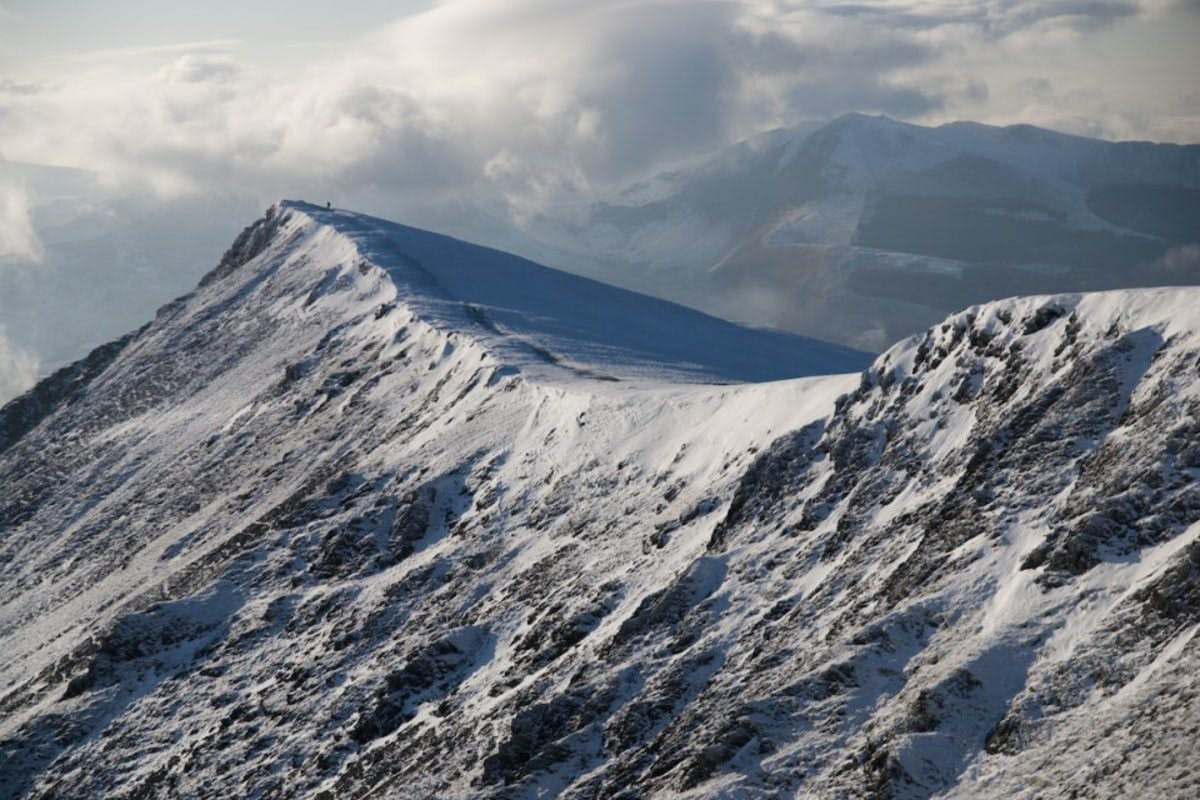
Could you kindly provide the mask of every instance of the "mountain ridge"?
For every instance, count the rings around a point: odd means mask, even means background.
[[[1186,796],[1200,785],[1192,753],[1200,704],[1200,479],[1200,290],[1185,287],[1021,298],[973,307],[891,348],[862,373],[736,384],[701,383],[687,359],[648,370],[646,354],[587,350],[540,319],[520,329],[511,304],[479,302],[508,334],[547,336],[567,366],[544,363],[470,319],[452,285],[438,292],[398,258],[395,275],[371,264],[373,222],[363,222],[364,249],[305,208],[282,205],[240,239],[197,291],[169,305],[100,370],[0,453],[0,768],[0,797],[202,797],[233,794],[302,797],[709,797],[766,795],[930,797],[1124,796],[1134,784],[1147,796]],[[416,253],[427,277],[458,269],[432,245]],[[614,383],[578,371],[596,364],[621,373]],[[479,251],[438,238],[465,260]]]
[[[846,348],[767,329],[751,332],[707,315],[543,266],[503,252],[359,214],[332,211],[298,201],[282,201],[280,209],[298,213],[350,240],[363,259],[384,269],[401,289],[402,299],[432,323],[444,319],[450,329],[475,331],[527,371],[536,362],[581,359],[581,370],[604,369],[607,349],[633,375],[639,362],[651,369],[668,368],[679,378],[693,373],[699,379],[750,380],[778,379],[825,373],[855,371],[865,365],[868,356]],[[688,330],[688,340],[675,340],[669,327],[676,321]]]

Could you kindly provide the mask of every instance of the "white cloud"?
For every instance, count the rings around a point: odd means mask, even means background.
[[[28,263],[38,263],[43,257],[42,245],[34,229],[27,194],[20,186],[4,180],[0,175],[0,265],[6,260]]]
[[[38,361],[33,355],[18,348],[5,337],[3,328],[0,326],[0,405],[24,392],[36,382],[38,374]]]
[[[166,83],[222,83],[234,81],[241,70],[239,64],[230,56],[187,53],[162,69],[161,74]]]
[[[507,202],[512,212],[547,201],[562,189],[626,178],[675,157],[710,149],[766,128],[858,110],[927,122],[962,116],[1010,122],[1026,109],[1050,120],[1049,110],[1005,89],[1053,68],[1058,95],[1080,99],[1058,115],[1070,122],[1095,113],[1093,132],[1128,132],[1138,119],[1156,119],[1152,105],[1117,119],[1107,108],[1103,83],[1056,71],[1085,48],[1090,37],[1140,15],[1167,12],[1169,1],[1055,0],[856,2],[601,0],[582,4],[569,0],[446,0],[330,54],[324,49],[304,68],[279,75],[252,63],[234,39],[95,53],[73,62],[62,80],[30,93],[0,93],[0,149],[12,158],[100,170],[115,182],[175,193],[236,186],[271,198],[285,192],[341,197],[357,188],[420,202],[468,196],[485,204]]]
[[[179,42],[156,45],[148,45],[98,50],[60,56],[61,61],[77,63],[107,63],[119,60],[183,54],[188,55],[230,51],[243,46],[241,40],[230,38],[188,42]]]
[[[1170,249],[1154,264],[1167,273],[1185,277],[1190,281],[1200,277],[1200,245],[1194,244],[1189,244]]]
[[[680,154],[711,148],[766,127],[862,107],[908,117],[939,106],[940,100],[892,74],[936,55],[907,35],[881,35],[859,21],[827,16],[817,32],[815,12],[781,10],[752,3],[602,0],[584,5],[562,0],[517,0],[503,4],[474,0],[453,0],[398,22],[349,48],[290,74],[276,75],[248,67],[218,43],[93,53],[73,64],[68,77],[33,94],[0,96],[0,146],[12,159],[96,169],[119,181],[175,192],[236,183],[260,186],[347,186],[364,181],[403,192],[440,193],[491,191],[497,196],[537,195],[565,186],[618,178]],[[129,56],[158,55],[163,63],[150,71]]]

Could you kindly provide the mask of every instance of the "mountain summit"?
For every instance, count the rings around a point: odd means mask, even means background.
[[[1200,680],[1200,293],[1180,288],[1048,296],[977,305],[890,349],[865,368],[860,354],[789,336],[751,330],[550,271],[518,258],[358,215],[283,202],[245,232],[196,291],[163,308],[147,326],[55,375],[0,412],[0,797],[313,797],[965,797],[1193,795],[1200,786],[1194,756]]]
[[[744,328],[679,306],[543,266],[509,254],[375,218],[293,202],[283,202],[276,214],[288,215],[292,227],[304,230],[306,253],[292,257],[343,261],[329,268],[325,281],[311,296],[351,283],[345,274],[354,263],[379,267],[396,287],[396,303],[439,329],[469,336],[507,365],[543,375],[545,364],[612,379],[644,377],[673,380],[758,381],[857,371],[870,361],[865,354],[791,334]]]

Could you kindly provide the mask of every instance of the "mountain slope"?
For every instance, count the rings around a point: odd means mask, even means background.
[[[589,345],[587,322],[537,300],[550,278],[525,262],[510,262],[531,291],[507,298],[469,263],[505,257],[373,220],[285,204],[247,231],[201,287],[79,375],[56,404],[52,385],[0,458],[0,688],[0,796],[578,797],[717,796],[1124,796],[1132,784],[1150,796],[1188,796],[1200,785],[1192,751],[1200,709],[1197,673],[1200,567],[1200,297],[1191,289],[1029,298],[974,308],[884,354],[862,374],[725,386],[694,382],[730,365],[632,338],[633,327]],[[660,307],[672,335],[704,341],[709,320]]]
[[[738,386],[639,385],[628,378],[722,379],[805,364],[806,353],[845,354],[852,369],[863,356],[788,336],[740,329],[657,301],[646,301],[575,278],[560,279],[530,263],[373,220],[286,204],[246,231],[196,293],[166,307],[142,332],[5,408],[0,503],[0,634],[9,655],[1,670],[5,794],[61,795],[77,764],[93,762],[96,793],[143,785],[167,762],[112,749],[120,726],[141,743],[180,734],[163,719],[193,712],[219,726],[248,674],[221,681],[226,640],[258,628],[267,608],[302,615],[264,639],[253,633],[236,659],[244,669],[276,671],[314,647],[328,654],[296,668],[349,683],[346,696],[312,699],[330,718],[299,733],[312,757],[342,736],[326,767],[295,778],[294,786],[312,788],[367,740],[345,739],[351,705],[370,713],[372,692],[424,637],[389,630],[415,612],[442,638],[446,600],[467,610],[482,587],[464,588],[490,569],[538,583],[537,597],[563,591],[539,576],[547,560],[586,574],[659,560],[642,552],[657,523],[713,513],[713,492],[776,431],[822,413],[848,380]],[[375,616],[396,650],[375,637],[350,650],[323,644],[348,597],[366,594],[350,611]],[[477,257],[506,279],[520,271],[530,293],[492,304],[508,286],[455,284]],[[196,730],[205,759],[247,760],[228,779],[251,781],[256,760],[244,749]],[[641,310],[656,317],[645,322],[619,317],[607,339],[582,341],[575,326],[597,325],[606,302],[610,311]],[[489,604],[502,615],[483,642],[516,625],[520,606],[500,596]],[[558,315],[535,301],[565,287],[586,295]],[[613,543],[598,551],[579,544],[600,518]],[[35,791],[30,782],[65,748],[65,755]],[[432,247],[445,259],[421,268]],[[651,581],[672,559],[637,581]],[[508,673],[498,662],[488,680]],[[509,527],[526,533],[509,542]]]

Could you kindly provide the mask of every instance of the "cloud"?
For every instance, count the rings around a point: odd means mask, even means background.
[[[679,157],[710,150],[762,130],[855,110],[929,122],[995,109],[1013,63],[1025,58],[1035,75],[1044,69],[1041,53],[1061,51],[1059,36],[1083,37],[1138,14],[1156,13],[1174,1],[1016,0],[833,3],[778,0],[595,0],[584,5],[570,0],[445,0],[333,52],[322,49],[303,67],[279,74],[239,58],[245,48],[235,39],[92,52],[64,63],[64,80],[40,81],[37,93],[0,93],[0,149],[11,158],[98,170],[114,182],[169,194],[237,188],[269,198],[286,193],[341,198],[356,192],[394,197],[398,207],[463,199],[518,215],[567,191],[623,181]]]
[[[183,54],[191,55],[215,52],[225,52],[234,50],[242,46],[242,40],[233,38],[197,41],[114,48],[76,53],[58,57],[62,61],[78,63],[108,63],[119,60]]]
[[[38,376],[38,361],[33,355],[18,348],[6,338],[3,327],[0,325],[0,405],[28,390],[36,381]]]
[[[1153,264],[1167,273],[1177,275],[1190,281],[1200,278],[1200,244],[1187,244],[1169,250]]]
[[[227,56],[216,56],[192,53],[188,53],[163,68],[162,77],[169,83],[197,83],[216,82],[221,83],[233,81],[241,71],[239,64],[233,59]]]
[[[35,263],[41,261],[43,254],[42,245],[34,229],[29,202],[26,192],[16,184],[5,180],[0,175],[0,267],[7,260],[28,263]]]
[[[23,95],[35,94],[41,90],[41,87],[34,83],[28,82],[19,82],[8,79],[0,79],[0,93]]]
[[[73,60],[69,79],[29,96],[0,97],[0,114],[7,120],[0,147],[13,158],[97,169],[121,181],[141,182],[164,192],[190,191],[240,180],[255,185],[341,186],[364,180],[427,197],[471,190],[512,198],[614,180],[683,154],[711,148],[768,127],[852,109],[914,115],[940,106],[941,100],[897,72],[934,60],[938,52],[910,36],[870,30],[870,26],[808,9],[781,9],[762,3],[601,0],[584,5],[564,0],[453,0],[401,20],[345,50],[286,75],[267,74],[236,59],[236,42],[225,40],[88,53]],[[163,62],[151,72],[130,57],[156,56]]]

